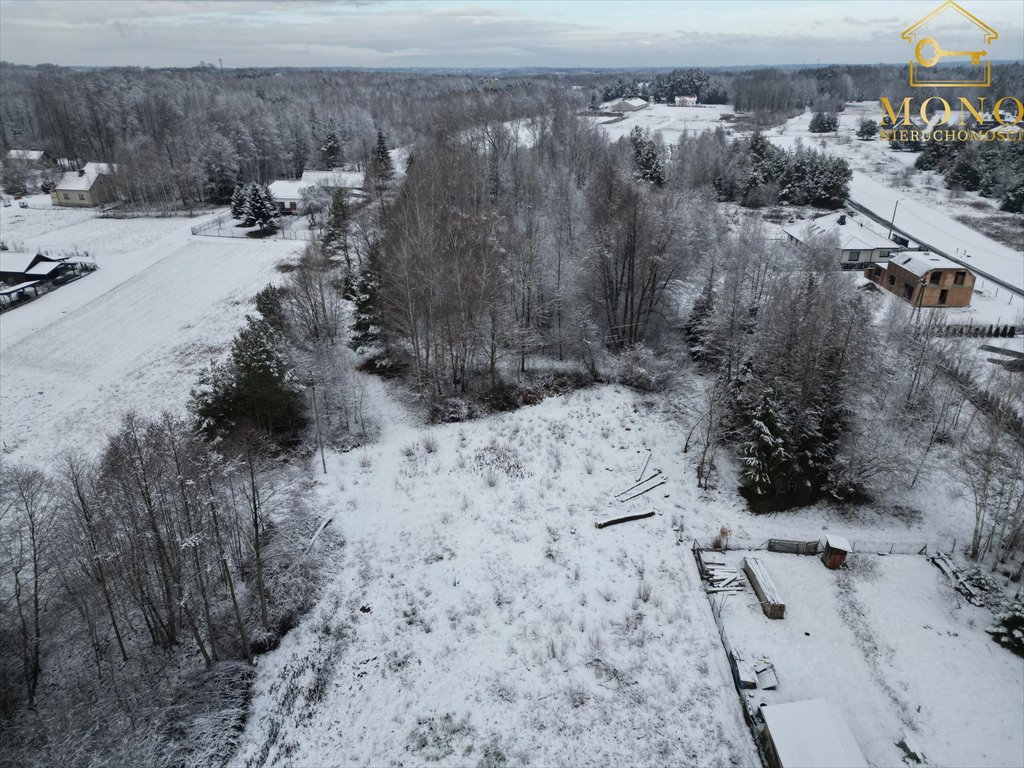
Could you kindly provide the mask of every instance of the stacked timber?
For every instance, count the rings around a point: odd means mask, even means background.
[[[785,605],[782,599],[781,594],[771,578],[763,562],[758,557],[745,557],[743,563],[743,570],[749,580],[754,591],[757,595],[765,615],[771,619],[783,619],[785,612]]]

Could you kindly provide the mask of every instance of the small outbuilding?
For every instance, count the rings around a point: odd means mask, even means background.
[[[768,764],[773,768],[867,768],[867,761],[843,717],[830,702],[818,699],[784,704],[762,706],[761,711],[765,724],[762,736]]]
[[[842,568],[845,562],[846,556],[851,550],[850,542],[843,537],[830,534],[826,536],[824,552],[822,556],[822,559],[827,568],[834,570]]]
[[[785,605],[777,588],[762,561],[756,557],[745,557],[743,563],[743,569],[754,591],[758,597],[765,615],[770,619],[783,619],[785,612]]]

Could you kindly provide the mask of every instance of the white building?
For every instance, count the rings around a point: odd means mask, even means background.
[[[834,234],[839,240],[840,266],[844,269],[863,269],[871,264],[890,259],[893,253],[900,250],[900,246],[846,212],[837,212],[810,220],[797,222],[782,228],[790,240],[806,245]]]

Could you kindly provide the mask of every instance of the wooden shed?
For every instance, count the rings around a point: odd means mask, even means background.
[[[743,569],[753,589],[757,595],[766,616],[771,619],[784,619],[785,605],[778,590],[761,560],[756,557],[745,557],[743,563]]]
[[[843,537],[830,534],[826,536],[824,552],[822,556],[822,559],[827,568],[834,570],[842,568],[845,562],[846,556],[851,550],[850,542]]]

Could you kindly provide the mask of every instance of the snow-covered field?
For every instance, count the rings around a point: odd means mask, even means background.
[[[428,428],[388,415],[379,443],[330,457],[319,500],[347,542],[333,582],[316,610],[276,651],[262,658],[253,709],[236,762],[240,765],[404,764],[501,765],[500,754],[511,764],[756,764],[758,759],[739,712],[723,654],[689,549],[676,545],[672,516],[693,517],[682,485],[673,482],[633,502],[620,504],[611,497],[634,483],[651,445],[652,465],[677,478],[679,468],[662,418],[625,390],[606,388],[582,392],[477,423]],[[598,531],[595,519],[655,509],[659,516]]]
[[[951,588],[947,578],[923,556],[858,554],[849,557],[850,571],[829,571],[818,558],[766,552],[728,552],[727,564],[739,567],[744,556],[753,554],[765,564],[787,607],[784,620],[768,620],[751,590],[715,597],[722,602],[722,617],[729,640],[749,658],[767,657],[774,663],[780,683],[776,690],[749,690],[754,706],[826,698],[841,710],[870,765],[900,765],[904,753],[895,745],[906,731],[935,765],[1019,765],[1024,749],[1020,720],[1024,707],[1024,662],[994,644],[984,630],[991,622],[991,612],[965,603]]]
[[[0,316],[0,438],[6,459],[47,461],[66,446],[94,452],[125,410],[132,409],[151,416],[165,410],[181,414],[198,370],[221,353],[242,322],[253,293],[275,277],[274,265],[301,248],[303,243],[191,237],[190,230],[196,219],[99,219],[93,211],[2,208],[3,239],[25,245],[26,250],[86,250],[95,257],[99,270]]]
[[[370,380],[369,408],[383,420],[380,441],[349,452],[328,454],[328,474],[320,476],[318,502],[346,542],[330,585],[314,611],[271,653],[261,658],[253,709],[234,763],[241,765],[398,764],[499,764],[502,755],[512,764],[758,764],[689,547],[692,537],[705,542],[723,525],[732,526],[736,539],[760,543],[770,536],[807,540],[835,531],[862,542],[961,542],[971,522],[967,500],[953,490],[956,481],[925,473],[915,491],[854,513],[818,505],[783,515],[752,516],[735,490],[735,466],[723,455],[720,490],[697,489],[691,455],[681,453],[686,431],[668,401],[612,386],[584,390],[508,414],[461,425],[423,426],[399,408],[382,382]],[[985,616],[943,603],[942,589],[927,570],[890,572],[886,563],[870,585],[857,580],[855,589],[906,593],[869,616],[873,632],[898,650],[879,662],[884,675],[913,653],[913,638],[892,630],[902,610],[916,623],[959,633],[958,639],[924,638],[922,648],[953,655],[948,668],[979,679],[979,689],[955,701],[941,701],[942,658],[921,662],[893,683],[906,699],[924,736],[935,735],[936,755],[975,764],[1005,765],[1019,739],[1012,726],[1024,708],[1013,693],[1023,681],[1021,662],[984,635]],[[787,656],[778,651],[787,696],[831,698],[848,687],[847,707],[868,709],[854,729],[875,764],[891,764],[898,725],[885,719],[890,709],[872,709],[886,690],[835,614],[841,605],[819,560],[796,558],[815,570],[804,601],[801,584],[781,583],[796,601],[782,631],[800,631]],[[825,648],[803,677],[789,669],[789,659],[807,656],[804,630],[844,638],[836,650],[853,648],[857,656],[837,657]],[[975,705],[988,689],[998,701],[989,726],[953,731],[948,722],[959,704]],[[649,473],[661,468],[666,485],[624,505],[613,498],[635,482],[651,449]],[[598,530],[594,521],[649,510],[653,518]],[[829,658],[842,668],[825,675]]]
[[[646,108],[633,112],[625,113],[625,120],[608,122],[608,118],[594,118],[612,141],[628,135],[631,130],[637,126],[650,131],[652,135],[660,133],[663,141],[668,144],[676,144],[684,133],[694,135],[721,126],[731,133],[730,124],[721,120],[722,116],[733,113],[732,107],[728,105],[705,105],[690,107],[678,107],[661,104],[654,104]]]

